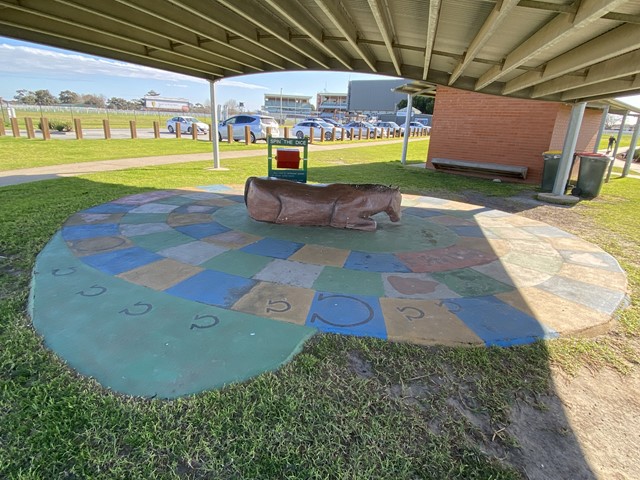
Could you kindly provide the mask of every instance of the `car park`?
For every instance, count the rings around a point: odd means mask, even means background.
[[[386,130],[380,127],[377,127],[367,122],[354,121],[346,124],[344,127],[348,132],[352,127],[354,130],[354,135],[357,135],[358,130],[361,128],[364,133],[369,128],[369,134],[370,138],[381,138],[386,135]]]
[[[245,139],[245,127],[248,126],[250,130],[250,142],[254,143],[259,140],[266,140],[269,127],[272,137],[280,137],[280,130],[277,122],[274,117],[270,116],[254,114],[240,114],[229,118],[224,121],[219,123],[218,132],[219,141],[228,140],[228,126],[232,126],[232,135],[234,140],[239,141]]]
[[[166,127],[170,133],[174,133],[177,129],[179,124],[180,132],[183,133],[191,134],[194,127],[196,128],[198,133],[209,133],[209,125],[201,121],[194,117],[188,116],[176,116],[166,121]]]
[[[388,128],[390,132],[395,132],[396,135],[404,135],[404,128],[400,126],[395,122],[392,122],[380,121],[376,123],[376,126],[379,127],[383,128],[386,133],[387,128]]]
[[[314,139],[320,139],[322,130],[320,129],[324,129],[324,140],[332,140],[334,125],[323,121],[313,120],[306,120],[301,122],[300,122],[292,127],[292,134],[296,137],[300,139],[311,136],[311,128],[314,129],[313,135]],[[342,139],[342,128],[336,128],[335,135],[335,139],[339,140]]]

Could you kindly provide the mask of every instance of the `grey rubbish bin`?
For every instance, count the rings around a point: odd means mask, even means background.
[[[542,192],[551,192],[553,189],[559,166],[562,155],[562,153],[558,151],[548,151],[543,153],[543,169],[541,187]]]
[[[604,179],[605,174],[609,165],[611,159],[605,155],[594,153],[588,154],[579,154],[580,158],[580,163],[577,183],[574,190],[575,194],[581,197],[592,198],[597,197],[600,193]]]

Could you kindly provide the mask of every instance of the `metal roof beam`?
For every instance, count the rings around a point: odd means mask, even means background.
[[[258,31],[250,26],[243,20],[232,12],[225,13],[218,18],[207,14],[199,9],[203,7],[203,3],[199,0],[164,0],[184,10],[230,32],[255,46],[287,61],[303,69],[307,68],[306,57],[290,51],[286,48],[269,46],[259,40]],[[283,69],[289,68],[286,64],[279,62],[279,66]]]
[[[542,72],[528,72],[507,82],[503,93],[507,95],[521,89],[545,82],[569,73],[609,59],[615,56],[627,53],[640,48],[640,28],[632,24],[626,24],[597,37],[549,61]]]
[[[218,0],[218,2],[241,17],[245,20],[259,27],[270,35],[291,47],[303,55],[307,56],[324,68],[329,69],[330,67],[328,60],[322,53],[312,48],[304,48],[290,40],[293,38],[309,38],[309,35],[299,36],[292,35],[288,26],[284,23],[267,23],[267,19],[272,16],[262,7],[262,2],[254,2],[249,5],[245,2],[239,3],[232,0]],[[266,38],[266,35],[261,35],[261,38]]]
[[[435,41],[435,38],[438,26],[441,6],[441,0],[430,0],[426,27],[425,52],[425,56],[422,77],[423,81],[427,79],[430,66],[431,58]]]
[[[563,101],[567,101],[587,99],[591,97],[601,97],[604,95],[615,96],[619,96],[635,90],[640,89],[640,75],[636,75],[629,79],[622,79],[612,80],[575,89],[564,92],[561,97]]]
[[[393,46],[394,42],[394,37],[393,26],[388,16],[388,6],[385,0],[368,0],[369,5],[381,34],[388,53],[398,76],[402,76],[400,65],[402,62]]]
[[[350,70],[354,70],[352,63],[353,59],[348,56],[340,47],[332,48],[325,43],[326,37],[323,32],[316,19],[312,18],[302,7],[295,2],[284,2],[281,0],[263,0],[268,6],[282,18],[292,26],[308,35],[310,40],[323,50],[329,55],[336,58],[340,63]]]
[[[628,0],[582,0],[575,15],[562,13],[558,15],[505,57],[503,65],[492,67],[479,78],[475,86],[475,90],[479,90],[498,80],[519,66],[533,59],[539,54],[549,48],[567,40],[572,36],[580,32],[621,4]]]
[[[462,74],[466,68],[474,59],[479,52],[486,43],[494,34],[512,11],[518,4],[519,0],[505,0],[497,2],[494,8],[483,24],[473,40],[471,42],[464,55],[463,60],[458,63],[451,75],[448,85],[452,85]]]
[[[574,89],[640,73],[640,50],[634,51],[594,65],[589,68],[585,76],[578,76],[560,77],[535,86],[532,93],[533,98]]]
[[[337,0],[314,0],[316,4],[320,7],[330,20],[347,40],[351,46],[365,62],[370,69],[374,72],[378,71],[376,67],[376,60],[367,48],[363,48],[358,41],[359,36],[354,22],[342,3]]]

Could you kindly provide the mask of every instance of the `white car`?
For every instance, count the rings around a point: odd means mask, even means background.
[[[238,141],[244,139],[245,133],[245,127],[248,126],[250,130],[250,140],[253,144],[258,140],[267,140],[267,130],[269,127],[272,137],[280,137],[280,131],[279,126],[274,117],[255,114],[240,114],[229,118],[219,124],[219,141],[228,140],[228,126],[232,126],[232,135],[234,140]]]
[[[191,134],[195,124],[198,133],[202,133],[204,134],[209,132],[209,125],[201,121],[194,117],[186,116],[177,116],[167,120],[166,125],[167,130],[171,133],[174,133],[177,129],[176,125],[179,124],[180,126],[180,132],[183,133]]]
[[[422,123],[415,121],[411,121],[410,123],[410,127],[411,131],[416,130],[420,132],[424,130],[428,133],[430,133],[430,131],[431,127],[423,125]],[[401,126],[404,129],[402,130],[406,129],[406,122]]]
[[[324,128],[324,140],[332,140],[333,130],[334,126],[326,122],[314,120],[305,120],[295,125],[292,129],[292,134],[300,139],[310,136],[310,130],[312,126],[314,130],[313,135],[314,139],[320,139],[321,129]],[[339,141],[342,137],[342,129],[336,128],[335,138]]]
[[[380,121],[375,125],[382,128],[386,131],[387,127],[388,128],[391,135],[391,132],[397,132],[394,134],[398,135],[398,131],[400,135],[404,135],[404,127],[399,126],[396,122],[390,122]]]
[[[377,127],[367,122],[362,122],[355,121],[345,124],[344,128],[349,131],[352,127],[354,130],[354,135],[357,135],[360,128],[362,129],[363,135],[367,129],[369,129],[370,138],[381,138],[386,136],[386,129],[380,128],[382,127]]]

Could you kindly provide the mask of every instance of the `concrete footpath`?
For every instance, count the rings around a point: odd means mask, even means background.
[[[0,187],[56,178],[82,175],[91,173],[120,170],[132,168],[210,160],[213,167],[213,155],[211,151],[206,153],[142,157],[136,158],[117,159],[49,166],[5,171],[0,171]],[[314,143],[309,146],[311,152],[346,149],[397,143],[401,143],[402,139],[373,142],[363,142],[351,144],[340,144],[326,145],[319,143]],[[257,156],[266,156],[267,149],[265,144],[263,149],[241,150],[225,152],[221,152],[220,161]],[[408,140],[412,142],[426,139],[424,136]],[[224,168],[224,163],[220,166]]]

